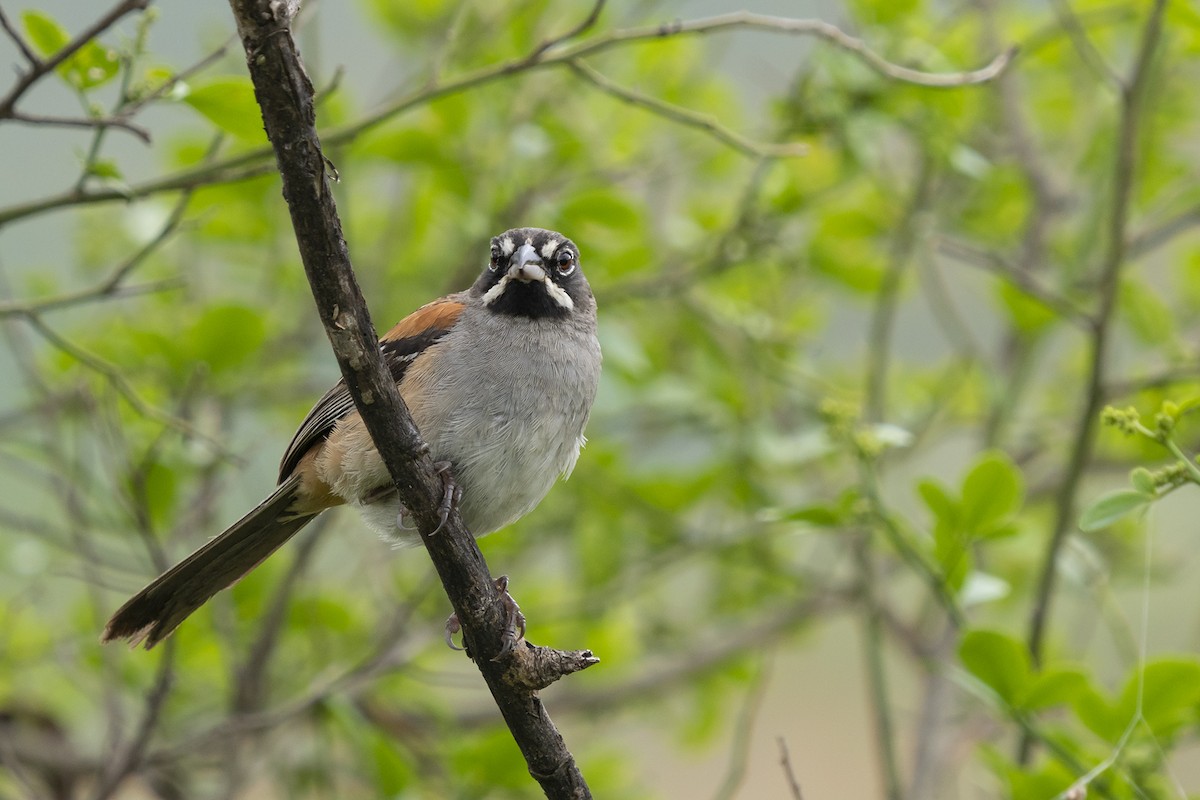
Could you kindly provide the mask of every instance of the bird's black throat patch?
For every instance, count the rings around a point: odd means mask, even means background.
[[[570,314],[570,310],[551,297],[542,283],[538,282],[524,283],[514,280],[509,282],[502,293],[488,304],[488,308],[497,313],[536,319],[549,318],[564,318]]]

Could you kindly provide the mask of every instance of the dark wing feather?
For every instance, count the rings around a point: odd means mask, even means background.
[[[421,307],[400,322],[381,338],[379,346],[394,380],[398,383],[413,360],[450,331],[464,309],[461,295],[453,295]],[[353,401],[344,380],[340,380],[314,406],[301,424],[284,454],[280,464],[279,483],[284,482],[309,450],[326,439],[338,421],[354,411]]]

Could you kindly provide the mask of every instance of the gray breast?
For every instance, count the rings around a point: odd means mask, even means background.
[[[404,395],[422,399],[409,404],[415,421],[436,459],[453,462],[463,493],[461,509],[469,528],[479,536],[515,521],[536,506],[560,476],[571,471],[583,442],[583,431],[597,390],[601,356],[592,322],[504,318],[477,308],[469,308],[451,333],[439,343],[438,374],[415,372],[410,379],[425,386]]]

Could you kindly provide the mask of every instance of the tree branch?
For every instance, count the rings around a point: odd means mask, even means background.
[[[144,143],[149,144],[151,140],[150,133],[145,128],[118,117],[68,117],[62,116],[29,114],[13,111],[7,117],[12,121],[35,126],[49,126],[97,129],[116,128],[124,130],[134,135]]]
[[[36,69],[41,62],[41,60],[31,48],[24,38],[8,18],[4,12],[2,7],[0,7],[0,27],[6,32],[16,45],[31,67]]]
[[[1151,63],[1160,41],[1166,0],[1155,0],[1144,25],[1130,77],[1120,83],[1121,103],[1113,165],[1113,196],[1108,212],[1105,248],[1098,276],[1099,305],[1094,315],[1088,376],[1077,428],[1062,483],[1056,496],[1054,521],[1042,560],[1028,630],[1028,647],[1034,666],[1040,665],[1051,604],[1056,583],[1059,553],[1074,523],[1077,494],[1094,445],[1094,433],[1104,399],[1111,325],[1116,309],[1121,270],[1126,261],[1129,213],[1135,187],[1138,135],[1142,121]],[[1025,765],[1031,756],[1033,740],[1026,733],[1019,744],[1018,761]]]
[[[590,798],[587,784],[537,696],[537,690],[564,675],[597,662],[589,651],[569,654],[525,644],[502,656],[505,624],[500,598],[483,558],[455,508],[443,521],[440,507],[444,484],[379,354],[376,334],[352,269],[330,185],[330,176],[316,131],[312,85],[300,61],[289,26],[296,5],[263,0],[230,0],[266,130],[274,150],[301,257],[317,307],[352,398],[396,485],[401,501],[412,515],[460,621],[465,641],[531,771],[549,798]]]
[[[346,144],[371,129],[415,107],[519,74],[550,66],[566,64],[583,57],[630,43],[745,28],[819,37],[853,53],[887,78],[933,87],[948,88],[979,84],[993,79],[1006,69],[1015,52],[1012,48],[977,70],[947,73],[928,73],[895,65],[870,50],[865,43],[820,20],[791,19],[743,13],[738,13],[671,24],[614,30],[567,47],[556,47],[565,37],[554,38],[549,49],[540,44],[526,55],[484,67],[443,82],[424,85],[360,120],[328,131],[323,138],[327,144]],[[0,210],[0,225],[50,210],[84,204],[135,199],[159,193],[221,182],[232,182],[258,176],[271,170],[264,162],[271,154],[270,147],[251,150],[212,164],[185,170],[120,190],[69,191]]]
[[[701,130],[724,144],[753,158],[786,158],[806,155],[808,148],[802,143],[765,143],[752,140],[716,121],[712,116],[671,104],[661,100],[623,87],[580,60],[571,60],[566,63],[574,74],[621,101],[646,109],[659,116],[684,126]]]

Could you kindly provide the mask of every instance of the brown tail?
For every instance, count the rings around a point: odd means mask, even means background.
[[[185,619],[219,591],[229,586],[248,573],[313,519],[316,515],[292,516],[286,512],[295,499],[299,480],[293,477],[279,486],[274,493],[240,520],[151,583],[122,606],[110,619],[101,637],[102,642],[128,638],[134,646],[143,641],[147,650],[166,637]]]

